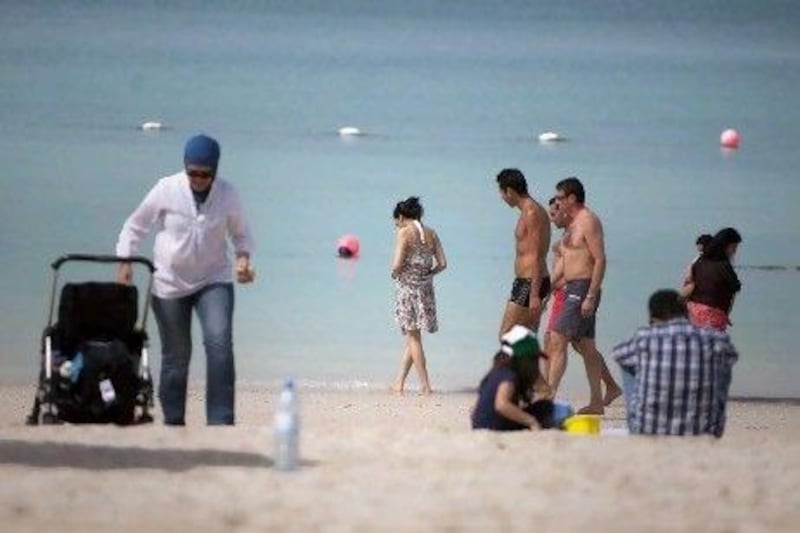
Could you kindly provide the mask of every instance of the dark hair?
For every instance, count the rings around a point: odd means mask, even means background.
[[[510,189],[521,195],[528,195],[527,182],[523,174],[519,169],[513,168],[505,168],[497,175],[496,180],[501,190]]]
[[[698,245],[703,246],[703,248],[707,247],[711,242],[713,239],[712,235],[708,234],[702,234],[696,238],[695,244]]]
[[[583,204],[585,201],[585,191],[583,185],[577,177],[572,176],[559,181],[556,185],[556,189],[562,191],[566,197],[573,195],[575,196],[577,202]]]
[[[405,200],[398,202],[395,207],[393,213],[393,218],[397,218],[402,215],[403,217],[416,220],[420,220],[422,218],[424,211],[418,197],[410,197]]]
[[[677,291],[670,289],[662,289],[653,293],[650,298],[648,304],[650,318],[658,320],[667,320],[679,317],[685,317],[687,313],[685,305],[680,295]]]
[[[714,261],[727,260],[729,259],[726,253],[727,248],[732,244],[737,244],[742,242],[742,238],[738,231],[730,226],[721,230],[715,234],[711,242],[704,248],[703,257]]]
[[[532,357],[514,357],[499,350],[493,357],[493,365],[490,371],[500,367],[506,367],[511,369],[514,373],[516,377],[515,385],[516,393],[520,399],[527,403],[531,403],[531,394],[533,387],[539,376],[539,360],[540,352],[538,352]],[[482,386],[488,377],[489,373],[481,380],[480,385]]]

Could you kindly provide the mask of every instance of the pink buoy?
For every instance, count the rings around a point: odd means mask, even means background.
[[[736,130],[732,129],[727,129],[723,131],[720,137],[720,143],[723,147],[727,148],[734,149],[738,148],[740,143],[740,135]]]
[[[341,236],[337,243],[337,252],[339,257],[348,258],[352,258],[358,255],[360,247],[359,239],[354,235],[347,235]]]

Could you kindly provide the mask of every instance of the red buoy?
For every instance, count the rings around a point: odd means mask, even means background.
[[[731,149],[737,149],[740,144],[740,136],[738,132],[734,129],[725,129],[721,134],[720,139],[720,143],[723,147]]]
[[[354,235],[347,235],[341,236],[337,243],[337,254],[343,258],[352,258],[358,256],[360,248],[359,239]]]

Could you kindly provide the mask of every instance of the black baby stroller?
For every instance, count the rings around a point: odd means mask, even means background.
[[[61,257],[52,263],[53,275],[48,323],[42,335],[39,381],[32,411],[27,420],[27,424],[88,423],[113,423],[121,425],[152,422],[150,410],[153,406],[153,389],[148,360],[146,324],[154,267],[151,261],[143,257],[126,258],[108,255],[69,254]],[[149,270],[149,279],[140,326],[136,324],[138,312],[138,291],[135,285],[94,281],[64,284],[59,301],[57,322],[53,323],[59,268],[69,261],[104,263],[129,262],[146,266]]]

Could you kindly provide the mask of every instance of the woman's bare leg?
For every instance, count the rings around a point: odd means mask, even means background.
[[[400,370],[396,379],[392,387],[393,392],[402,394],[404,390],[405,381],[413,363],[411,356],[409,343],[407,338],[404,347]]]
[[[420,329],[407,332],[407,337],[410,356],[416,369],[419,378],[422,394],[431,394],[432,390],[430,384],[426,366],[426,361],[422,345]]]

